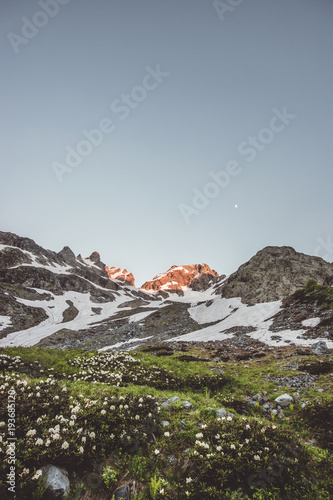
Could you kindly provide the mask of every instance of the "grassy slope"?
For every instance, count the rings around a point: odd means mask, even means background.
[[[20,470],[28,464],[30,476],[21,480],[21,498],[34,494],[38,498],[37,488],[38,480],[31,480],[32,471],[47,463],[62,463],[70,470],[71,498],[98,499],[109,498],[113,490],[121,484],[132,482],[133,498],[141,499],[158,498],[255,498],[260,499],[333,498],[332,471],[332,397],[333,379],[330,366],[327,373],[318,376],[316,383],[302,392],[291,408],[285,409],[283,418],[277,418],[265,413],[261,406],[248,406],[245,398],[260,393],[272,401],[285,391],[294,396],[296,391],[289,387],[280,387],[272,381],[266,380],[269,375],[283,377],[301,374],[290,365],[318,364],[318,358],[311,356],[296,356],[291,347],[283,350],[292,356],[276,358],[274,353],[261,359],[243,362],[181,361],[182,351],[166,356],[140,351],[131,354],[138,362],[121,361],[119,365],[100,366],[95,363],[90,380],[73,380],[86,377],[88,372],[78,375],[81,369],[68,361],[81,356],[80,364],[98,353],[36,348],[7,348],[0,352],[11,357],[19,356],[24,364],[12,366],[9,370],[3,365],[4,374],[18,371],[20,379],[25,379],[31,388],[32,398],[26,400],[23,392],[17,396],[18,429],[21,425],[21,448],[25,458],[18,457]],[[38,403],[34,405],[36,389],[32,389],[51,373],[59,386],[50,396],[52,400],[66,386],[68,395],[72,395],[75,401],[85,398],[97,401],[98,409],[85,408],[78,414],[81,424],[101,431],[101,442],[96,438],[96,450],[91,446],[81,457],[72,438],[66,438],[70,444],[70,450],[52,449],[53,441],[45,454],[32,438],[29,442],[25,436],[27,429],[36,428],[44,438],[49,423],[34,425],[37,415],[47,415],[45,408],[38,413]],[[103,399],[113,397],[119,407],[119,398],[128,397],[128,416],[123,417],[130,428],[137,414],[141,419],[139,398],[143,398],[145,405],[147,396],[154,396],[160,404],[155,423],[145,432],[134,430],[141,438],[125,446],[124,439],[118,441],[117,426],[123,421],[116,418],[107,422],[100,416]],[[118,387],[111,381],[93,383],[102,369],[106,378],[108,371],[123,373],[123,380]],[[186,410],[180,402],[166,409],[160,403],[172,396],[192,402],[193,408]],[[214,411],[208,409],[225,407],[233,415],[231,422],[218,422]],[[197,346],[185,354],[210,359],[210,352]],[[116,479],[102,479],[103,469],[108,466],[116,472]],[[70,401],[63,400],[55,413],[66,415]],[[207,449],[195,442],[207,443],[217,456],[207,456]],[[24,408],[26,420],[20,418],[20,398],[26,402]],[[114,446],[108,445],[110,428],[115,430]],[[261,454],[265,443],[260,441],[264,433],[270,450]],[[309,401],[308,411],[301,409],[300,401]],[[290,447],[299,440],[303,452]],[[218,442],[213,441],[223,430],[225,436]],[[223,457],[216,450],[219,442],[224,451]],[[3,405],[1,420],[6,420],[6,409]],[[247,438],[244,433],[246,424],[251,427]],[[170,422],[168,427],[161,427],[162,420]],[[210,369],[223,369],[223,375]],[[126,374],[130,365],[132,370],[126,379]],[[318,393],[318,387],[323,389],[324,393]],[[1,472],[6,473],[6,463]],[[232,449],[234,443],[239,452]],[[135,375],[139,379],[133,384]],[[318,399],[325,404],[316,403]]]

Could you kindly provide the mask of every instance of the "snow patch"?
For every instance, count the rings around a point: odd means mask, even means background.
[[[11,317],[9,316],[4,316],[0,315],[0,331],[4,329],[9,326],[11,326]]]
[[[310,318],[306,320],[302,321],[302,325],[305,327],[316,327],[321,322],[321,318],[317,318],[319,317],[315,318]]]
[[[133,339],[126,341],[122,342],[112,345],[98,349],[99,352],[110,350],[121,347],[121,346],[126,345],[132,343],[139,342],[147,340],[148,340],[153,337],[151,336],[149,336],[149,337]]]

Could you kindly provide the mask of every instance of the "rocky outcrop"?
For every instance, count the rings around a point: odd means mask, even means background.
[[[210,287],[219,277],[218,273],[210,268],[207,264],[195,264],[197,265],[172,266],[166,273],[155,276],[152,280],[143,284],[141,288],[150,291],[163,291],[182,290],[190,288],[196,291],[203,291]]]
[[[131,286],[135,286],[135,279],[132,273],[128,272],[127,269],[122,270],[119,268],[114,267],[108,268],[110,267],[106,266],[105,269],[110,279],[117,280],[119,280]]]
[[[291,246],[275,247],[269,246],[260,251],[246,263],[239,267],[239,269],[229,277],[222,289],[222,296],[227,298],[236,297],[241,297],[242,301],[250,305],[257,303],[279,300],[293,293],[296,289],[304,287],[308,279],[315,279],[318,283],[322,284],[333,276],[333,264],[326,262],[322,258],[311,256],[296,252]]]

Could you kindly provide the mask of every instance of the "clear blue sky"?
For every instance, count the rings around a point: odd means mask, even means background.
[[[290,245],[303,253],[327,255],[333,261],[333,249],[318,249],[318,238],[332,242],[333,84],[333,3],[326,0],[245,0],[236,7],[214,7],[213,1],[196,0],[43,0],[12,0],[0,6],[1,52],[2,67],[0,144],[1,148],[1,229],[30,237],[43,246],[58,251],[66,244],[85,257],[97,249],[106,265],[126,268],[134,273],[138,285],[173,265],[205,262],[221,273],[231,273],[265,245]],[[211,172],[219,173],[220,186],[213,179]],[[89,135],[98,126],[104,131]],[[73,150],[83,154],[73,159]],[[280,114],[293,118],[274,118]]]

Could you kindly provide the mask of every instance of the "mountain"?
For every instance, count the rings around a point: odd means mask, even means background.
[[[220,275],[205,264],[173,266],[166,272],[145,283],[141,289],[134,287],[134,277],[129,271],[104,265],[98,252],[94,252],[88,257],[76,256],[68,246],[57,252],[44,249],[32,240],[10,233],[0,232],[0,347],[17,345],[105,350],[112,349],[128,350],[143,344],[161,342],[211,342],[226,351],[236,342],[245,351],[290,345],[309,346],[316,340],[325,340],[333,349],[333,265],[320,258],[302,254],[289,247],[265,247],[230,276]],[[312,283],[313,289],[306,288],[308,279],[316,280],[318,285]]]
[[[198,264],[196,265],[189,265],[177,266],[173,265],[166,273],[160,274],[154,277],[153,280],[145,282],[141,288],[151,292],[160,291],[182,291],[190,289],[196,291],[203,291],[208,289],[212,284],[216,282],[219,277],[218,273],[210,268],[207,264]]]
[[[109,278],[116,280],[120,280],[121,281],[132,286],[135,286],[135,280],[133,274],[128,272],[126,269],[122,270],[119,268],[113,267],[109,268],[107,265],[105,268]]]
[[[250,305],[260,302],[268,302],[282,299],[305,285],[308,279],[313,279],[320,283],[333,282],[333,265],[325,261],[319,257],[311,256],[296,252],[292,247],[285,246],[281,247],[276,247],[268,246],[259,252],[246,263],[240,266],[238,270],[229,277],[228,281],[223,289],[222,296],[227,298],[236,297],[241,297],[242,301]]]

